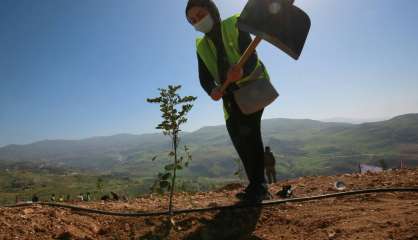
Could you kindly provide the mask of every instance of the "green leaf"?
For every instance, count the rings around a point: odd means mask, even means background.
[[[173,164],[168,164],[170,165],[167,165],[163,168],[167,171],[170,171],[174,169],[175,165]]]

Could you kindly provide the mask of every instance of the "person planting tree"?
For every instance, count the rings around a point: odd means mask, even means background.
[[[257,203],[270,198],[270,194],[268,190],[264,173],[264,150],[261,133],[261,120],[264,108],[256,112],[249,114],[244,114],[239,107],[232,93],[238,89],[241,83],[256,80],[252,77],[255,71],[260,73],[257,78],[269,79],[267,71],[255,52],[250,56],[245,65],[241,68],[237,63],[240,58],[252,41],[250,34],[242,31],[237,28],[237,23],[239,16],[235,15],[225,20],[221,20],[219,12],[215,4],[212,0],[189,0],[186,9],[186,16],[189,23],[198,31],[203,32],[205,36],[197,38],[196,44],[199,72],[200,83],[203,88],[211,98],[215,101],[223,100],[223,105],[227,130],[234,146],[243,164],[249,183],[245,190],[235,196],[244,202]],[[234,82],[223,93],[221,86],[224,81]]]

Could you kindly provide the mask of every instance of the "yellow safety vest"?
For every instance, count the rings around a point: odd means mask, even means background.
[[[239,14],[237,14],[221,22],[221,31],[222,39],[226,53],[228,61],[231,66],[238,63],[241,55],[239,44],[239,31],[236,25],[238,20]],[[219,74],[218,65],[217,50],[212,40],[205,36],[202,38],[197,38],[196,41],[197,52],[199,56],[202,60],[215,81],[218,85],[222,84]],[[258,59],[255,69],[259,68],[257,67],[263,67],[263,72],[259,77],[260,78],[270,79],[266,70]],[[251,74],[235,83],[239,86],[246,82],[250,80],[256,80],[254,79],[250,79]],[[229,118],[229,114],[224,107],[225,120]]]

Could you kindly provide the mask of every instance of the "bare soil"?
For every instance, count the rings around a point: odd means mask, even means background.
[[[295,239],[317,240],[330,239],[362,239],[403,240],[418,240],[418,193],[380,193],[332,198],[301,203],[289,203],[261,208],[254,208],[176,215],[174,219],[174,227],[166,216],[140,218],[116,217],[76,212],[70,210],[43,206],[37,206],[14,208],[0,208],[0,239],[141,239],[145,240],[172,239],[248,239],[255,240],[284,239],[288,240]],[[345,182],[348,190],[388,187],[418,187],[418,169],[386,171],[382,173],[352,174],[333,176],[314,176],[279,182],[270,186],[270,192],[274,194],[285,185],[289,184],[296,188],[293,193],[298,197],[309,196],[335,192],[334,181],[341,180]],[[234,195],[244,187],[236,183],[214,192],[196,193],[178,193],[175,197],[175,208],[190,208],[229,205],[238,202]],[[168,203],[168,196],[149,195],[126,202],[74,202],[70,203],[78,206],[113,211],[149,211],[166,210]]]

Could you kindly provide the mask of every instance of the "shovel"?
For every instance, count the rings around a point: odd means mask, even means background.
[[[239,29],[253,34],[256,36],[242,55],[237,64],[242,69],[249,58],[254,52],[259,43],[264,39],[280,49],[296,60],[299,58],[308,35],[311,24],[309,16],[300,9],[293,5],[294,0],[249,0],[240,16],[237,24]],[[226,91],[227,87],[233,82],[226,80],[220,88],[221,93]]]

